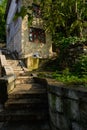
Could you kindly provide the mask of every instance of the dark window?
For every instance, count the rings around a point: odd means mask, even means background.
[[[41,13],[40,6],[35,4],[32,4],[33,10],[33,16],[37,18],[40,18],[41,17]]]
[[[29,40],[30,42],[41,43],[46,43],[46,39],[45,32],[43,29],[35,28],[31,27],[29,30]]]

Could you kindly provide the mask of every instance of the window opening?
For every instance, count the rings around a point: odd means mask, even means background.
[[[29,30],[29,40],[30,42],[41,43],[46,43],[46,39],[45,32],[43,29],[35,28],[31,27]]]

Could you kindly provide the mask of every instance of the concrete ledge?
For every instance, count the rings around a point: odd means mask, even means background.
[[[2,85],[3,87],[5,86],[7,88],[7,93],[9,93],[13,88],[14,90],[16,77],[15,75],[8,75],[10,76],[5,76],[1,78],[0,77],[0,81],[1,85],[2,83],[5,85],[3,86],[4,85]]]
[[[1,65],[2,66],[8,65],[6,60],[5,55],[0,55]]]
[[[2,74],[0,75],[6,76],[4,75],[10,76],[8,75],[14,74],[14,72],[11,66],[8,65],[5,55],[0,55],[1,66],[2,72],[1,70]]]
[[[12,82],[16,80],[16,76],[14,75],[8,75],[10,76],[5,76],[1,78],[0,79],[1,80],[6,83],[8,83]]]
[[[3,67],[7,76],[14,74],[13,68],[10,66],[5,65],[4,67]]]
[[[1,71],[0,86],[0,104],[4,104],[6,101],[8,97],[8,93],[13,89],[14,89],[15,85],[16,75],[15,77],[14,72],[12,68],[12,67],[7,64],[7,61],[5,56],[0,54],[0,55],[1,69],[0,67]]]

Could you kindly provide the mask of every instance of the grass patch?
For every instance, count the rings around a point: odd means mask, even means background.
[[[69,72],[68,68],[66,68],[66,69],[62,71],[50,72],[40,72],[38,73],[38,77],[43,78],[49,78],[57,80],[59,82],[61,82],[67,85],[78,85],[76,86],[81,85],[84,87],[87,87],[87,75],[82,76],[78,75],[74,75],[73,73]]]

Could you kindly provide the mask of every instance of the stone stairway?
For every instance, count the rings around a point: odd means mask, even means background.
[[[13,68],[14,72],[14,73],[16,76],[15,87],[8,95],[8,99],[6,103],[5,104],[5,109],[4,111],[0,113],[0,121],[3,122],[7,122],[9,123],[10,121],[15,122],[21,122],[23,125],[23,123],[28,121],[28,123],[31,122],[45,122],[45,123],[47,127],[43,130],[49,130],[49,126],[48,124],[49,120],[48,107],[47,93],[46,86],[41,84],[35,83],[32,77],[28,75],[30,74],[29,73],[25,67],[25,72],[20,66],[17,60],[12,60],[8,59],[7,61],[9,65]],[[10,130],[10,128],[8,129],[5,130]],[[12,126],[12,130],[14,130]],[[35,129],[33,128],[35,130],[37,129],[35,127]],[[29,127],[28,130],[30,130]],[[2,129],[3,130],[6,128]],[[16,130],[17,130],[17,128],[15,129]],[[26,130],[28,129],[23,129]],[[34,126],[36,127],[38,126]],[[42,130],[41,128],[40,130]]]

